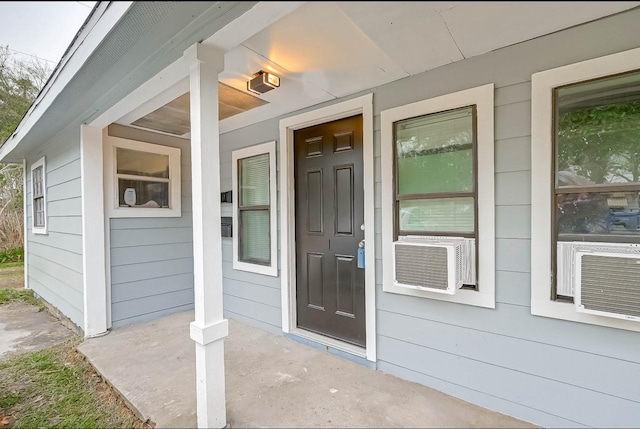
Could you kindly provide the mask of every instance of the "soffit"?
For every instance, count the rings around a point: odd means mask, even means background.
[[[636,7],[640,2],[470,2],[307,2],[225,53],[225,69],[219,76],[220,82],[247,93],[246,82],[258,70],[267,70],[281,76],[281,87],[259,96],[266,104],[220,121],[220,131],[225,132],[337,98],[350,95],[457,61],[488,52]],[[214,38],[202,42],[214,44]]]
[[[176,98],[163,106],[131,123],[131,125],[138,127],[180,136],[184,136],[190,132],[190,93],[186,93]],[[267,104],[268,102],[219,82],[218,89],[219,103],[219,120],[221,121],[236,115]]]

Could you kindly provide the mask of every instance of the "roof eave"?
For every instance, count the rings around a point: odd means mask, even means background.
[[[66,85],[81,68],[130,8],[135,3],[131,1],[123,2],[116,2],[98,1],[65,52],[44,86],[12,134],[0,148],[0,162],[9,163],[20,163],[27,155],[19,150],[22,142],[37,122],[52,105],[57,97],[64,89]]]

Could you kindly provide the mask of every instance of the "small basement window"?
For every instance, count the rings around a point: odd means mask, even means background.
[[[108,169],[113,175],[112,179],[114,194],[111,199],[113,203],[111,210],[111,217],[181,217],[180,172],[180,149],[176,148],[111,137],[108,141],[106,159]]]

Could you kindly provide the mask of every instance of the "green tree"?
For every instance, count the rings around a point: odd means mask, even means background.
[[[30,60],[20,60],[13,55],[7,46],[0,46],[0,144],[4,143],[13,132],[46,82],[51,71],[46,62],[34,58]]]
[[[51,71],[46,62],[34,58],[30,60],[22,60],[15,57],[7,46],[0,46],[0,146],[6,142],[13,133],[46,82]],[[0,253],[13,248],[22,246],[22,233],[23,187],[22,183],[23,173],[22,165],[16,164],[0,164]]]

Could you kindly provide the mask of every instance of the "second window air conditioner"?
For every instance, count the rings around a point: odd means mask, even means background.
[[[444,237],[428,237],[406,236],[393,243],[393,272],[394,286],[452,295],[462,286],[475,284],[475,239]]]
[[[573,296],[576,312],[635,321],[640,321],[640,245],[634,244],[594,243],[582,242],[558,242],[558,275],[557,294],[563,296]]]

